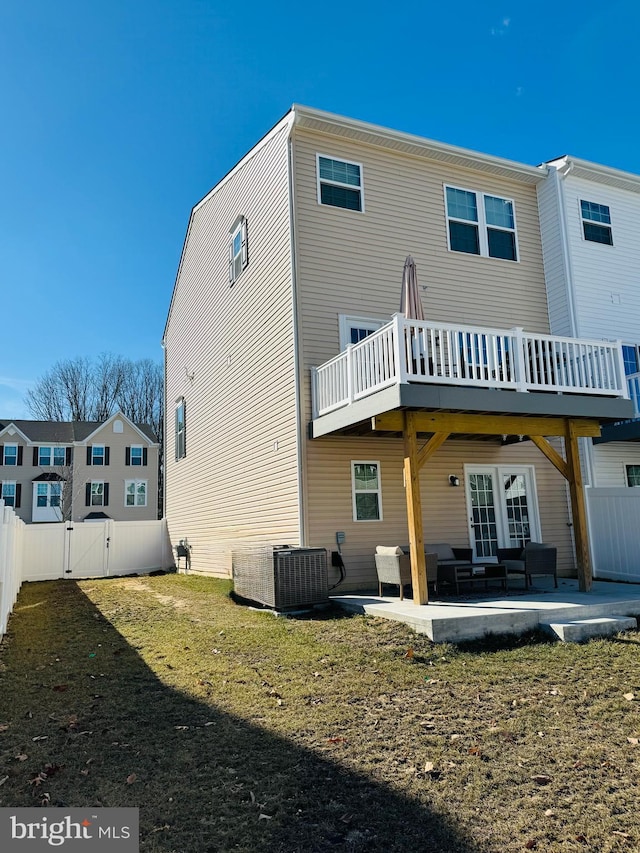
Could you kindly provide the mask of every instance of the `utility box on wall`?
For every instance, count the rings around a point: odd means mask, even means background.
[[[327,551],[321,548],[306,548],[263,546],[247,546],[233,551],[232,556],[234,588],[238,596],[257,602],[277,610],[291,609],[326,602],[328,598],[328,582]]]

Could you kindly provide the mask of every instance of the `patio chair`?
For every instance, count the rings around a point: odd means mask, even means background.
[[[557,573],[557,548],[543,543],[529,542],[522,548],[515,548],[497,549],[497,555],[498,563],[505,565],[507,573],[523,574],[525,579],[525,588],[529,588],[532,575],[552,575],[554,579],[554,586],[558,588]]]
[[[376,546],[375,563],[379,586],[379,596],[383,596],[383,584],[398,585],[400,590],[400,601],[404,599],[404,585],[412,583],[410,556],[399,546]],[[433,553],[425,553],[425,559],[427,571],[427,583],[432,585],[437,590],[437,555]]]

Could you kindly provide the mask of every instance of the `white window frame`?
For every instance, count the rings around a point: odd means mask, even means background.
[[[186,409],[184,396],[176,401],[175,412],[175,440],[176,450],[175,455],[176,461],[186,457]],[[178,430],[178,412],[181,407],[182,409],[182,429]]]
[[[105,481],[102,480],[98,481],[91,480],[90,501],[90,506],[92,507],[96,506],[105,507]],[[102,487],[100,492],[97,488],[94,494],[94,487]],[[98,504],[94,498],[100,498],[100,502]]]
[[[57,446],[38,446],[38,467],[64,467],[66,460],[66,448]],[[55,462],[56,450],[59,454],[61,450],[63,458],[61,462]],[[49,462],[42,461],[43,451],[49,451],[48,456]]]
[[[62,501],[62,481],[40,481],[36,483],[36,503],[37,509],[61,509]],[[44,506],[38,506],[37,501],[37,497],[41,497],[41,488],[46,489],[42,494],[45,498],[46,502]],[[54,504],[51,499],[57,496],[58,502]],[[52,494],[57,491],[57,494]]]
[[[498,261],[506,261],[510,263],[520,263],[519,246],[515,202],[512,198],[478,190],[471,189],[450,184],[443,184],[443,190],[445,210],[447,244],[449,251],[459,254],[468,254],[477,257],[483,257]],[[449,222],[458,222],[463,224],[476,226],[478,230],[479,254],[462,252],[451,247],[451,242]],[[468,220],[449,215],[447,193],[448,188],[475,195],[478,217],[477,221]],[[510,203],[514,226],[513,229],[487,223],[485,201],[486,197],[495,198]],[[489,255],[489,242],[488,233],[489,229],[514,234],[515,258],[503,258]]]
[[[142,445],[131,445],[130,448],[129,460],[130,466],[138,467],[142,467],[143,463],[143,458],[144,454]],[[134,456],[134,451],[139,452],[139,456]],[[134,463],[134,458],[137,460]]]
[[[91,446],[91,466],[105,467],[106,461],[106,446],[104,445],[95,444]],[[96,451],[100,450],[102,451],[101,462],[96,462]]]
[[[353,521],[360,523],[369,523],[383,521],[382,493],[381,474],[381,469],[380,462],[375,460],[351,460],[351,467],[352,491],[352,499]],[[376,490],[356,490],[355,465],[375,465],[377,468],[377,482],[378,486]],[[378,518],[372,519],[364,519],[358,518],[356,495],[361,494],[370,494],[375,493],[378,497]]]
[[[350,213],[365,213],[365,202],[363,172],[363,167],[362,163],[348,160],[342,157],[338,157],[326,154],[316,153],[317,201],[319,205],[339,210],[344,210]],[[320,158],[346,164],[346,165],[359,167],[359,185],[355,185],[320,177]],[[360,194],[360,209],[347,208],[336,205],[326,204],[322,200],[321,188],[323,184],[353,191],[358,191]]]
[[[610,205],[595,202],[585,198],[578,198],[578,207],[581,225],[581,236],[583,241],[597,245],[608,246],[613,247],[613,228],[611,218],[611,209]],[[606,208],[608,212],[609,222],[607,223],[594,219],[585,216],[582,207],[583,202],[587,204],[596,205],[602,208]],[[607,242],[588,239],[585,234],[585,223],[608,230],[611,238],[611,242]]]
[[[12,467],[17,466],[18,462],[18,443],[4,443],[3,461],[3,465]],[[15,462],[7,462],[7,448],[15,448]]]
[[[340,351],[344,351],[347,346],[351,344],[351,331],[353,328],[366,329],[373,333],[390,321],[385,319],[338,314],[339,326],[339,339]]]
[[[10,506],[15,509],[17,486],[17,481],[10,481],[4,480],[1,485],[0,498],[5,501],[5,506]],[[9,487],[13,489],[13,495],[5,495],[5,488]]]
[[[229,279],[231,286],[238,280],[244,270],[248,265],[248,245],[247,222],[245,216],[240,216],[236,221],[230,230],[229,253]],[[239,244],[237,251],[235,245],[237,240]]]
[[[140,479],[130,479],[125,480],[124,499],[124,504],[125,508],[129,508],[146,507],[148,498],[148,481]],[[138,493],[138,485],[144,485],[144,503],[137,503]],[[127,499],[129,496],[129,487],[133,484],[133,491],[132,495],[134,499],[134,503],[128,503]]]
[[[636,468],[640,467],[640,465],[634,464],[629,463],[624,465],[625,486],[629,488],[636,488],[640,487],[640,483],[638,484],[631,484],[629,481],[630,468]]]

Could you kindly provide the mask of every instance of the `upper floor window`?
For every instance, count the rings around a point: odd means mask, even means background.
[[[0,448],[2,452],[0,460],[0,464],[7,466],[16,466],[21,463],[22,459],[19,459],[19,449],[17,444],[4,444],[3,448]]]
[[[142,446],[132,446],[126,448],[125,455],[125,464],[128,466],[140,466],[147,465],[147,449]]]
[[[87,449],[87,464],[94,466],[103,466],[109,464],[109,448],[102,445],[93,445]]]
[[[63,447],[58,447],[42,446],[37,449],[38,453],[37,458],[37,465],[42,466],[64,466],[66,463],[66,449]]]
[[[362,168],[360,164],[330,158],[317,154],[317,161],[318,203],[358,211],[363,211]]]
[[[184,397],[176,402],[175,419],[175,458],[177,460],[186,456],[186,411]]]
[[[125,483],[125,506],[129,507],[138,506],[147,506],[147,481],[139,480],[127,480]]]
[[[454,251],[516,261],[518,260],[514,204],[512,200],[482,193],[446,186],[445,190],[449,248]]]
[[[243,217],[240,217],[231,229],[231,233],[229,247],[229,279],[232,284],[237,280],[242,272],[248,264],[247,220]]]
[[[379,462],[365,462],[353,461],[352,466],[352,485],[353,517],[354,521],[374,521],[382,519],[381,487],[380,480],[380,467]]]
[[[590,241],[608,245],[613,245],[610,213],[610,209],[608,206],[584,200],[580,200],[584,239]]]

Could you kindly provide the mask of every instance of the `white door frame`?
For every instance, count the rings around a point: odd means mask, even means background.
[[[496,534],[498,542],[498,547],[509,547],[510,540],[508,530],[508,524],[502,488],[502,475],[507,474],[521,474],[525,476],[530,539],[534,541],[541,541],[541,531],[537,492],[537,488],[534,465],[516,464],[489,465],[467,464],[463,465],[469,541],[473,551],[474,559],[480,559],[487,562],[497,561],[497,557],[477,558],[473,518],[473,509],[471,500],[470,479],[470,474],[490,474],[493,478],[493,490],[496,521]],[[501,484],[499,489],[495,488],[497,483]]]

